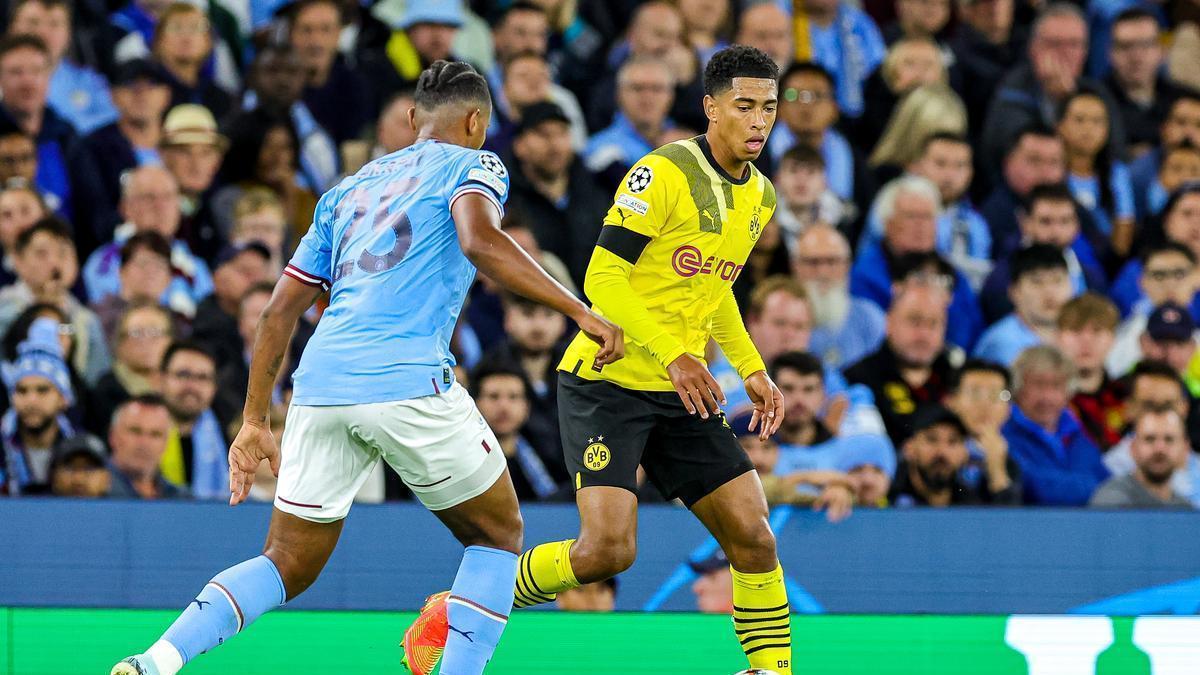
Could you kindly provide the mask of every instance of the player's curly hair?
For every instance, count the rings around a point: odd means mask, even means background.
[[[740,77],[771,79],[779,80],[779,68],[772,58],[762,51],[754,47],[742,45],[735,45],[717,52],[710,60],[704,72],[704,87],[706,95],[715,96],[731,88],[733,78]]]
[[[490,96],[486,81],[473,67],[466,63],[437,60],[420,74],[414,94],[414,102],[418,108],[429,110],[451,103],[473,103],[485,105],[490,103]]]

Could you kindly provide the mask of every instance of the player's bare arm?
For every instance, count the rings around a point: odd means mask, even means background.
[[[285,274],[280,279],[259,320],[252,355],[246,401],[243,412],[243,423],[229,450],[230,490],[230,505],[235,506],[245,500],[253,483],[255,471],[263,459],[268,460],[275,475],[279,472],[279,453],[276,440],[270,431],[269,418],[271,391],[277,379],[284,355],[291,340],[298,320],[323,292],[321,288],[302,283]]]
[[[452,213],[461,246],[465,254],[478,269],[508,290],[546,305],[567,316],[577,323],[582,331],[600,346],[596,356],[596,366],[601,367],[619,360],[624,356],[623,329],[593,312],[581,301],[551,277],[506,233],[500,229],[499,212],[486,198],[475,195],[466,195],[454,202]]]

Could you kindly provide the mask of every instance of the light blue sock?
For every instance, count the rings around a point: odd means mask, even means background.
[[[275,565],[269,558],[260,555],[221,572],[209,582],[163,635],[163,639],[176,648],[184,663],[222,643],[243,629],[264,613],[283,604],[286,598],[283,581]]]
[[[513,553],[486,547],[472,546],[466,548],[448,600],[447,611],[450,629],[440,671],[441,675],[477,675],[482,673],[500,639],[512,608],[518,557]]]

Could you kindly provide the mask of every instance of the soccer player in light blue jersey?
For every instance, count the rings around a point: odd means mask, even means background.
[[[454,379],[449,341],[477,267],[507,289],[545,304],[573,318],[600,345],[595,368],[623,357],[622,330],[601,318],[551,278],[498,227],[509,188],[507,168],[494,154],[480,151],[492,110],[485,80],[466,64],[438,61],[421,75],[409,119],[419,138],[413,146],[371,162],[322,197],[313,222],[259,320],[242,426],[229,451],[231,506],[246,499],[257,467],[266,459],[279,478],[274,510],[263,554],[217,574],[148,651],[125,659],[113,667],[111,675],[174,675],[188,661],[231,638],[259,616],[300,594],[315,581],[335,547],[354,495],[382,458],[467,549],[446,603],[449,632],[441,672],[445,675],[481,674],[500,637],[512,606],[517,557],[522,545],[522,521],[501,447],[465,390]],[[298,319],[325,290],[330,293],[330,303],[302,357],[280,452],[267,424],[271,390]]]

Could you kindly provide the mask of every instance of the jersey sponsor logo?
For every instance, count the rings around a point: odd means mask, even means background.
[[[485,169],[499,177],[503,178],[507,176],[507,170],[504,164],[495,154],[489,153],[481,153],[479,156],[479,162]]]
[[[672,267],[676,273],[685,278],[691,278],[698,274],[705,275],[714,275],[725,281],[736,281],[744,265],[712,255],[705,257],[698,248],[690,245],[685,245],[677,248],[672,257]]]
[[[607,467],[611,460],[611,451],[603,442],[603,435],[596,438],[588,438],[589,444],[585,449],[583,457],[583,463],[590,471],[599,471]]]
[[[498,194],[503,195],[506,190],[506,186],[502,178],[491,172],[478,169],[469,169],[467,176],[468,180],[473,180],[484,184],[496,191]]]
[[[627,194],[620,194],[616,200],[616,204],[626,207],[640,215],[647,215],[649,208],[649,204],[642,200]]]
[[[631,193],[637,194],[647,190],[653,179],[653,172],[651,168],[643,165],[634,169],[627,180],[627,187]]]

